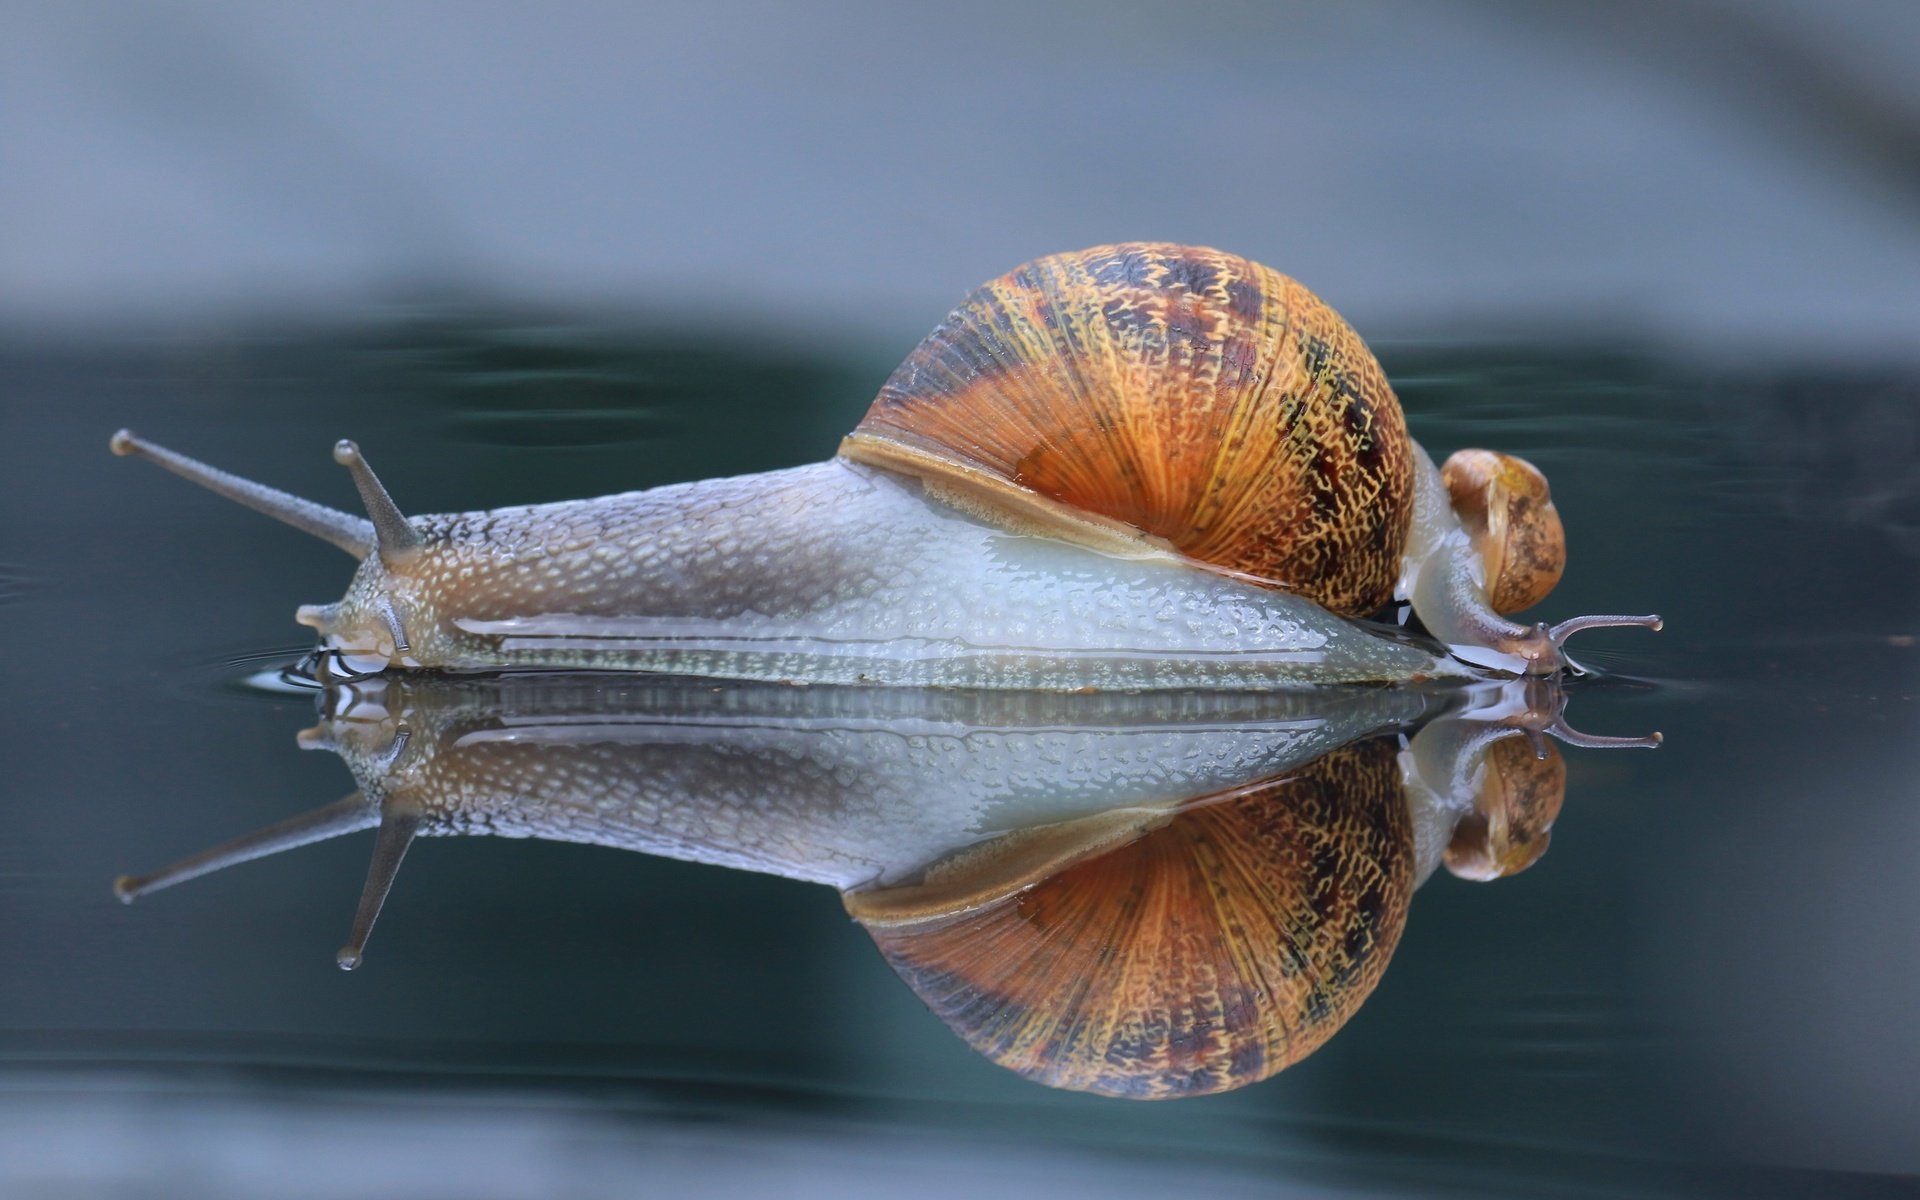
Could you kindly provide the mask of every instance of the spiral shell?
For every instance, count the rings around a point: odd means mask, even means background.
[[[1543,473],[1531,463],[1514,455],[1470,448],[1453,453],[1442,466],[1442,477],[1452,504],[1484,565],[1489,603],[1501,614],[1521,612],[1539,602],[1557,585],[1565,568],[1565,532]]]
[[[1412,455],[1400,407],[1375,359],[1345,321],[1299,283],[1255,262],[1207,248],[1134,242],[1038,259],[977,290],[921,343],[893,374],[841,452],[851,458],[937,478],[944,472],[974,491],[1000,489],[1004,497],[1037,496],[1069,512],[1130,527],[1203,564],[1251,576],[1348,615],[1370,613],[1390,599],[1412,507]]]
[[[1116,814],[1034,841],[1013,834],[1004,856],[991,844],[921,885],[848,895],[847,904],[895,969],[941,1019],[977,1050],[1001,1065],[1049,1086],[1132,1098],[1157,1099],[1222,1091],[1260,1080],[1305,1056],[1339,1029],[1376,986],[1401,933],[1413,883],[1411,817],[1399,781],[1395,740],[1375,738],[1334,752],[1288,775],[1148,818]],[[1076,855],[1066,845],[1083,833],[1085,845]]]
[[[1553,743],[1542,740],[1537,747],[1524,737],[1514,736],[1496,742],[1488,748],[1484,764],[1482,786],[1473,810],[1459,820],[1443,857],[1448,868],[1457,877],[1485,882],[1521,872],[1536,862],[1548,849],[1551,828],[1563,805],[1567,773],[1563,758]]]

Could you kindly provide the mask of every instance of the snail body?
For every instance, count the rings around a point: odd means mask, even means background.
[[[565,503],[406,519],[351,442],[337,446],[370,514],[364,521],[222,473],[121,432],[113,443],[343,547],[362,563],[343,601],[298,612],[350,669],[598,668],[786,682],[1048,689],[1262,688],[1292,683],[1394,682],[1487,670],[1546,675],[1568,665],[1560,644],[1577,629],[1610,624],[1659,625],[1656,617],[1581,617],[1554,627],[1520,625],[1502,614],[1535,602],[1557,578],[1564,553],[1558,519],[1539,473],[1521,460],[1478,450],[1439,469],[1407,435],[1401,410],[1376,361],[1346,323],[1298,283],[1245,259],[1199,248],[1140,242],[1039,259],[976,291],[903,362],[833,460],[812,466]],[[1357,622],[1397,598],[1407,600],[1448,654]]]

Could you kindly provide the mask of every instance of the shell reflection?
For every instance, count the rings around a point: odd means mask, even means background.
[[[1140,1099],[1217,1092],[1265,1078],[1309,1053],[1339,1029],[1376,986],[1401,935],[1412,892],[1440,862],[1470,879],[1522,870],[1542,853],[1565,786],[1564,766],[1543,733],[1582,745],[1651,745],[1656,739],[1595,739],[1566,729],[1558,684],[1541,679],[1431,694],[1405,688],[1275,693],[1087,695],[793,688],[593,677],[519,675],[490,678],[400,677],[323,691],[321,722],[300,741],[341,755],[360,787],[344,800],[115,886],[126,900],[240,861],[377,826],[372,866],[340,965],[355,967],[412,838],[473,833],[584,842],[788,876],[835,886],[896,971],[957,1034],[992,1061],[1048,1085]]]
[[[854,894],[847,902],[900,976],[971,1046],[1005,1067],[1050,1086],[1142,1099],[1219,1091],[1266,1077],[1316,1048],[1346,1021],[1376,985],[1401,935],[1415,872],[1410,814],[1401,793],[1396,738],[1371,738],[1233,796],[1184,808],[1128,841],[1093,851],[1020,890],[948,912],[917,905],[897,916],[889,893]]]

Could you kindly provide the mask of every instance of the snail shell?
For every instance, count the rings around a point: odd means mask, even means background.
[[[1006,1068],[1050,1086],[1138,1099],[1160,1099],[1222,1091],[1266,1078],[1314,1050],[1343,1025],[1376,986],[1401,935],[1414,879],[1414,846],[1394,740],[1375,738],[1337,750],[1291,773],[1223,797],[1198,800],[1129,839],[1095,826],[1080,857],[1061,851],[1038,872],[991,870],[980,850],[918,886],[850,894],[845,901],[893,967],[933,1011],[973,1048]]]
[[[1448,870],[1458,877],[1484,881],[1515,874],[1534,864],[1548,849],[1551,827],[1563,804],[1566,781],[1565,761],[1552,743],[1542,743],[1537,750],[1522,738],[1506,738],[1492,744],[1486,751],[1484,783],[1471,811],[1458,818],[1443,855]]]
[[[1052,256],[1027,264],[977,290],[924,339],[894,373],[841,451],[847,457],[943,481],[949,494],[976,494],[982,506],[1018,503],[1024,493],[1143,532],[1191,559],[1283,587],[1344,616],[1370,614],[1389,601],[1401,564],[1413,502],[1412,461],[1402,411],[1378,363],[1346,322],[1301,284],[1256,262],[1207,248],[1135,242]]]

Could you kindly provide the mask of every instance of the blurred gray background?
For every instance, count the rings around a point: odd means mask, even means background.
[[[1217,244],[1273,264],[1319,290],[1371,338],[1499,335],[1549,325],[1738,353],[1911,351],[1920,304],[1920,7],[1906,0],[1259,3],[835,3],[308,4],[213,0],[156,5],[8,0],[0,46],[0,323],[33,329],[201,327],[267,308],[306,313],[451,297],[629,308],[655,319],[911,341],[971,286],[1035,255],[1109,240],[1162,239]]]

